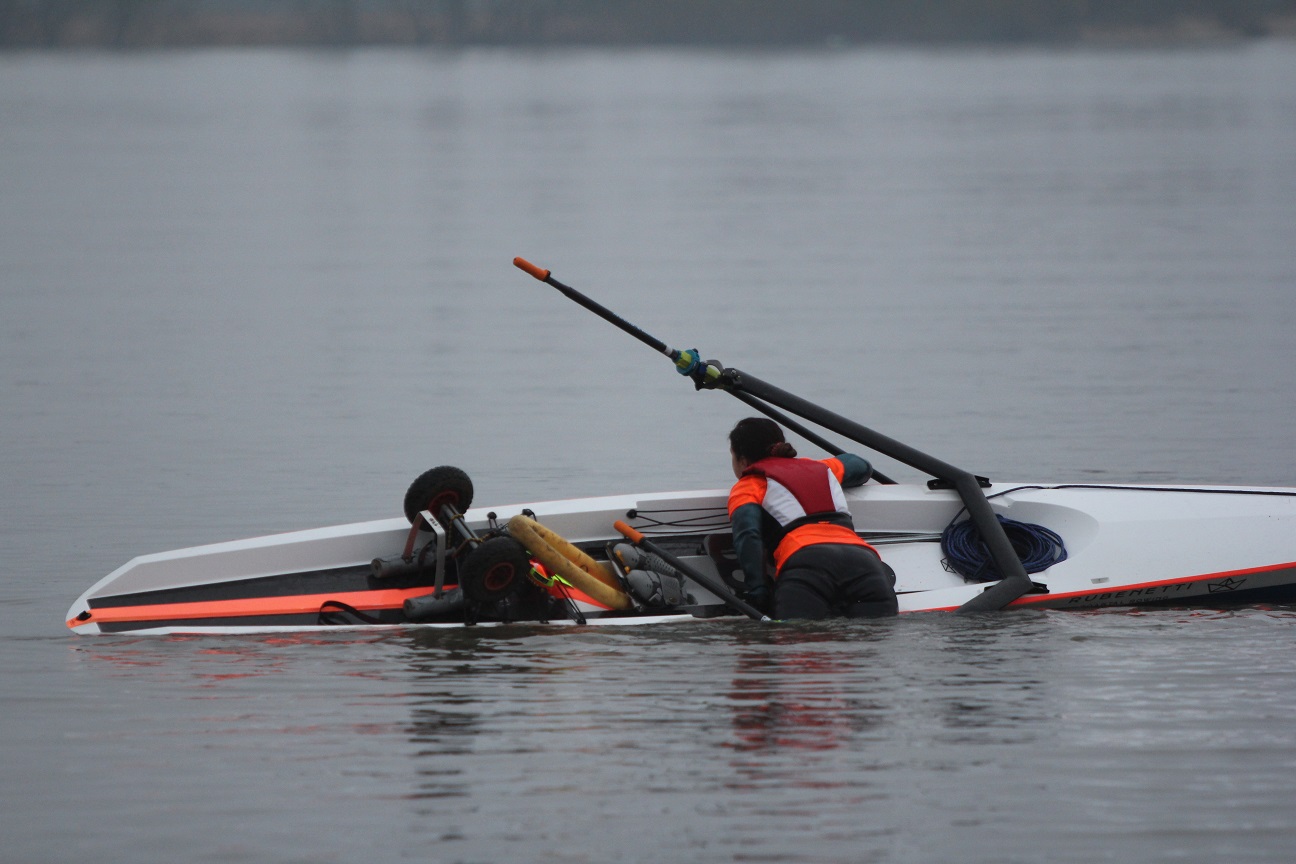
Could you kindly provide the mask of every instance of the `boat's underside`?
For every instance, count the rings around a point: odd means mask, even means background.
[[[398,518],[243,540],[138,557],[94,585],[69,609],[67,625],[77,633],[265,632],[346,627],[453,627],[517,621],[602,624],[632,624],[697,620],[733,614],[711,591],[689,583],[687,599],[674,606],[641,604],[612,611],[576,590],[531,588],[496,604],[445,605],[444,612],[410,619],[404,602],[436,592],[434,567],[378,576],[371,562],[400,555],[412,538],[408,521]],[[1068,556],[1031,577],[1038,589],[1015,600],[1009,608],[1086,609],[1105,606],[1214,605],[1296,602],[1296,489],[997,484],[986,491],[995,510],[1007,518],[1045,527],[1061,537]],[[706,538],[729,534],[723,490],[598,498],[473,509],[465,513],[468,526],[483,532],[523,511],[600,560],[608,543],[621,539],[611,526],[622,519],[707,576],[728,576],[726,561]],[[855,524],[895,571],[901,613],[956,610],[991,583],[969,581],[951,568],[939,541],[942,530],[961,517],[962,505],[954,492],[917,485],[869,485],[849,492]],[[443,575],[442,591],[450,592],[455,582],[453,565]]]

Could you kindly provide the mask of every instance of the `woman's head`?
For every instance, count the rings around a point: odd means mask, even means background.
[[[796,456],[796,450],[786,441],[781,427],[772,420],[758,417],[749,417],[738,422],[729,434],[729,440],[734,472],[737,477],[754,463],[771,456],[791,458]]]

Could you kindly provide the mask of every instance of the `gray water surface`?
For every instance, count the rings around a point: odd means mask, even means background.
[[[1296,846],[1293,610],[1044,613],[767,627],[745,622],[581,631],[558,629],[224,638],[69,637],[62,614],[83,589],[138,553],[397,514],[408,481],[437,463],[465,468],[483,504],[726,485],[725,432],[747,409],[720,393],[697,393],[652,352],[509,265],[522,254],[666,341],[747,370],[951,462],[999,480],[1296,484],[1291,398],[1296,382],[1296,48],[1261,44],[1201,51],[445,52],[246,51],[0,55],[0,688],[0,825],[6,860],[257,861],[1289,861]]]

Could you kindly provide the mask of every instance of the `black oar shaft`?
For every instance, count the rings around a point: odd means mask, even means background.
[[[618,315],[580,292],[553,278],[550,271],[537,266],[519,257],[514,259],[514,265],[541,281],[554,287],[570,299],[666,356],[674,359],[672,350],[664,343],[622,318]]]
[[[542,282],[550,285],[578,304],[666,356],[675,359],[675,352],[664,343],[577,290],[554,278],[549,270],[539,267],[520,257],[516,257],[513,262],[515,266]],[[730,390],[731,394],[790,429],[831,454],[837,455],[846,452],[812,431],[761,401],[739,390]],[[871,476],[878,482],[884,484],[895,484],[893,480],[875,470]]]

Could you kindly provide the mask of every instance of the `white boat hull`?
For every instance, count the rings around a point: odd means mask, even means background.
[[[1232,604],[1296,601],[1296,490],[1234,487],[1146,487],[1103,485],[996,484],[985,491],[995,511],[1010,519],[1047,527],[1063,538],[1069,557],[1030,578],[1041,588],[1014,601],[1008,608],[1090,609],[1102,606]],[[463,621],[404,621],[396,611],[404,600],[431,592],[429,578],[398,586],[372,578],[370,561],[400,554],[411,532],[407,520],[397,518],[253,538],[137,557],[93,585],[68,609],[67,624],[75,633],[238,633],[365,628],[463,626]],[[956,493],[920,485],[869,485],[847,492],[856,526],[896,572],[901,613],[954,611],[992,583],[970,583],[944,566],[938,535],[963,509]],[[546,526],[574,543],[594,549],[619,538],[611,526],[622,519],[657,542],[676,543],[685,562],[713,576],[719,572],[711,558],[688,544],[705,534],[728,531],[725,490],[606,497],[475,508],[465,514],[469,526],[485,532],[492,512],[501,523],[527,508]],[[721,601],[700,586],[689,587],[698,602],[689,610],[649,609],[613,614],[590,604],[577,604],[587,624],[638,624],[702,620],[720,611]],[[322,606],[340,604],[363,612],[381,610],[385,618],[377,623],[320,623]],[[573,624],[562,617],[548,623]]]

